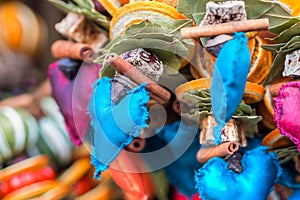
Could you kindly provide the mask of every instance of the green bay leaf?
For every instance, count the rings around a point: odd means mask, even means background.
[[[296,23],[287,29],[283,31],[275,38],[274,39],[276,42],[281,43],[287,42],[295,36],[299,35],[300,33],[300,22],[299,22],[297,23]]]

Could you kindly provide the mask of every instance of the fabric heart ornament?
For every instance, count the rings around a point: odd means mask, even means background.
[[[133,138],[138,136],[142,129],[142,128],[147,127],[147,120],[149,115],[147,107],[147,104],[150,98],[149,93],[146,89],[144,84],[141,85],[127,92],[126,96],[116,105],[111,101],[111,79],[106,77],[98,79],[94,85],[94,90],[90,99],[88,110],[92,119],[91,124],[94,130],[94,136],[91,157],[91,161],[95,168],[95,177],[100,178],[101,172],[105,171],[109,167],[110,163],[116,159],[116,158],[125,147],[132,142]]]
[[[211,159],[201,168],[196,172],[195,177],[196,187],[200,195],[203,200],[230,200],[234,199],[245,200],[252,199],[265,200],[282,172],[278,161],[274,153],[268,153],[266,147],[261,146],[246,152],[243,156],[241,162],[243,170],[240,174],[238,174],[231,170],[227,169],[228,164],[224,159],[217,157]]]
[[[90,118],[88,114],[87,108],[90,96],[93,90],[92,85],[97,80],[98,76],[98,72],[101,66],[97,64],[83,64],[77,74],[75,79],[71,80],[68,79],[63,72],[59,69],[58,62],[55,62],[49,65],[48,76],[50,80],[51,85],[52,89],[52,95],[59,107],[65,120],[65,124],[71,140],[74,144],[79,145],[82,143],[82,140],[87,132],[90,122]]]
[[[250,59],[251,61],[250,52],[247,43],[248,40],[244,32],[238,32],[234,34],[233,39],[229,41],[223,46],[218,55],[215,66],[212,76],[211,95],[212,108],[212,112],[217,124],[214,128],[214,138],[216,139],[215,143],[219,144],[222,142],[221,137],[221,133],[223,128],[232,116],[236,110],[242,99],[244,92],[248,74],[250,67]]]
[[[285,84],[280,88],[280,90],[276,98],[274,98],[275,103],[274,112],[274,120],[276,124],[276,125],[280,131],[280,133],[288,137],[297,145],[299,151],[300,147],[300,124],[298,120],[300,117],[300,82],[290,82]]]

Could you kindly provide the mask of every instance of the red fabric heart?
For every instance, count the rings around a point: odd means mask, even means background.
[[[299,151],[300,147],[300,125],[299,121],[300,117],[300,82],[291,82],[284,84],[280,89],[276,98],[274,98],[275,103],[274,114],[274,120],[277,126],[281,133],[281,134],[285,135],[291,139],[297,146]]]

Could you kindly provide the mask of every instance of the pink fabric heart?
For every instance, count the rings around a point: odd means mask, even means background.
[[[274,114],[274,120],[277,126],[281,133],[282,134],[288,137],[297,145],[299,151],[300,147],[300,125],[299,121],[300,117],[300,82],[290,82],[285,84],[280,88],[280,90],[276,98],[274,98],[275,103]]]
[[[55,62],[49,65],[48,76],[50,80],[52,88],[52,96],[56,101],[65,120],[65,124],[71,140],[75,145],[80,145],[88,130],[90,123],[90,119],[87,108],[89,100],[93,90],[92,85],[97,80],[98,76],[99,69],[101,68],[101,65],[95,64],[91,64],[83,63],[78,72],[75,79],[71,81],[59,70],[58,64],[59,63]]]

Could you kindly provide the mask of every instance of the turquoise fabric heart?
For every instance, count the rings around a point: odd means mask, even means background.
[[[299,200],[300,198],[300,190],[298,190],[294,191],[289,197],[288,200]]]
[[[227,169],[227,165],[228,165],[224,159],[217,157],[211,159],[201,168],[197,171],[195,175],[196,187],[200,195],[203,200],[233,200],[231,199],[246,200],[252,199],[261,200],[266,200],[268,195],[272,190],[275,183],[281,174],[282,170],[274,153],[268,153],[266,148],[261,146],[245,153],[242,158],[241,163],[244,170],[239,174]]]
[[[92,121],[91,124],[94,130],[94,137],[91,156],[92,162],[96,169],[95,172],[95,177],[100,178],[100,174],[107,169],[109,165],[128,144],[132,142],[133,138],[138,136],[143,127],[147,127],[148,112],[147,105],[150,97],[148,92],[145,88],[145,84],[140,85],[132,90],[128,91],[126,97],[123,99],[116,105],[111,101],[111,85],[110,78],[105,77],[98,80],[94,85],[94,90],[89,103],[89,110]]]
[[[195,124],[187,124],[183,121],[177,121],[171,124],[166,125],[156,135],[167,144],[172,153],[177,154],[176,150],[180,148],[181,144],[186,142],[190,142],[192,136],[193,139],[191,144],[187,150],[175,161],[170,164],[164,168],[167,178],[171,185],[176,186],[180,193],[191,197],[193,194],[197,193],[196,189],[195,189],[193,180],[194,178],[194,171],[202,165],[197,161],[196,156],[197,152],[201,146],[199,143],[199,130],[192,126]],[[180,138],[179,141],[183,143],[171,144],[168,144],[172,141],[175,136]],[[195,135],[195,130],[198,130]]]
[[[248,40],[245,34],[240,32],[234,34],[234,38],[226,43],[225,44],[220,51],[218,55],[212,77],[211,95],[212,107],[212,112],[217,124],[214,128],[214,138],[216,139],[215,143],[220,145],[221,141],[221,130],[232,116],[236,110],[242,99],[247,79],[247,77],[250,67],[250,59],[251,61],[250,52],[247,43]]]

